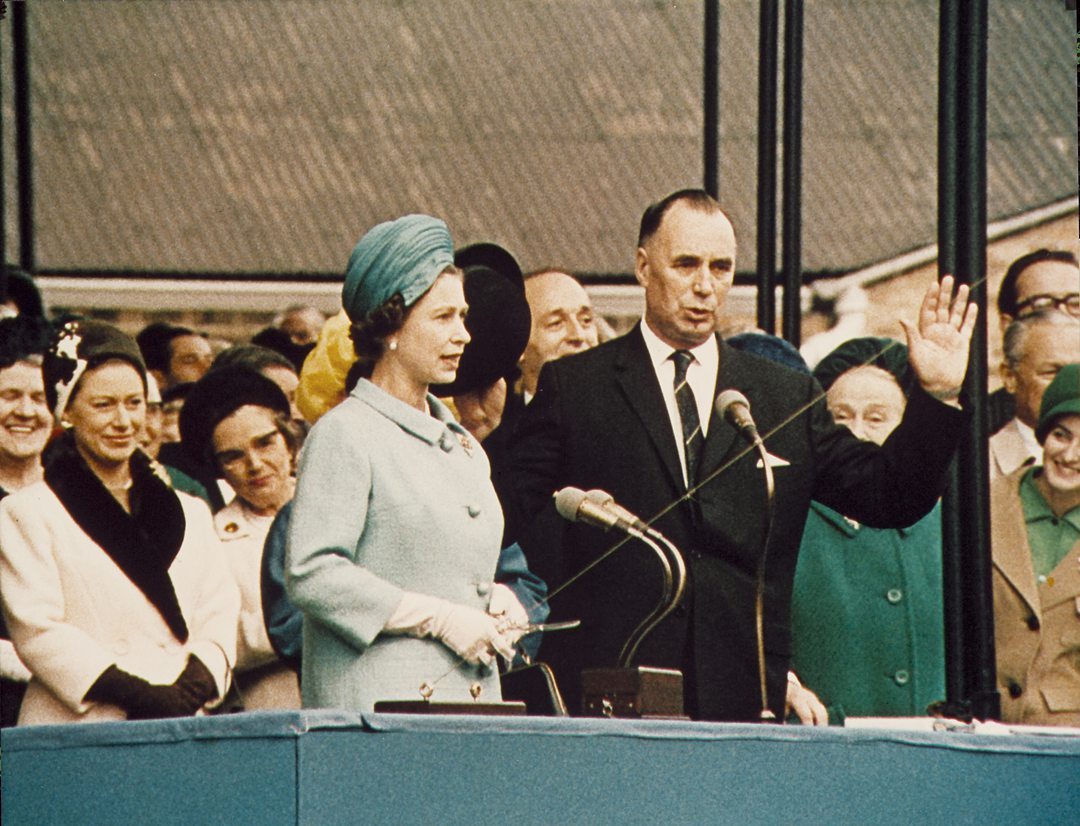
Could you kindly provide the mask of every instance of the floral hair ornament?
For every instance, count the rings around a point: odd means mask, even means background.
[[[47,402],[56,420],[60,422],[78,384],[85,372],[107,361],[117,359],[128,362],[137,372],[146,388],[146,368],[135,340],[112,325],[99,321],[78,319],[66,322],[57,333],[44,357],[42,367]]]
[[[52,383],[56,397],[52,410],[55,421],[60,421],[74,389],[89,364],[88,360],[79,357],[78,350],[82,337],[75,322],[68,322],[64,326],[49,353],[56,361],[59,374],[56,381]]]

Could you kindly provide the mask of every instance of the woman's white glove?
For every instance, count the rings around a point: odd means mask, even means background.
[[[16,682],[27,683],[33,677],[31,673],[18,656],[12,643],[7,640],[0,640],[0,676]]]
[[[389,633],[405,634],[419,638],[430,637],[440,641],[470,664],[492,665],[496,653],[509,660],[514,657],[513,645],[500,631],[496,619],[480,610],[431,596],[410,592],[404,592],[400,603],[385,625],[383,630]]]
[[[523,634],[525,628],[529,623],[528,614],[515,594],[509,587],[501,584],[494,584],[488,607],[488,613],[496,619],[503,634],[511,644],[515,644]]]

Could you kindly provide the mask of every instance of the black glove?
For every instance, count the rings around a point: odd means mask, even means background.
[[[125,710],[129,720],[152,719],[191,716],[201,707],[202,702],[198,702],[175,684],[169,685],[152,684],[141,678],[120,669],[114,664],[109,666],[99,677],[84,696],[88,700],[116,705]]]
[[[184,670],[172,685],[184,694],[187,699],[197,704],[196,708],[217,697],[219,693],[214,678],[208,669],[194,654],[190,654]]]

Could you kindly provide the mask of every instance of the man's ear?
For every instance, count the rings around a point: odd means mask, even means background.
[[[635,262],[635,275],[636,279],[643,287],[647,286],[649,261],[648,263],[648,254],[643,247],[638,247],[636,251]]]
[[[1016,375],[1012,368],[1003,360],[1000,365],[999,370],[1000,376],[1002,380],[1004,388],[1010,395],[1015,395],[1018,383]]]

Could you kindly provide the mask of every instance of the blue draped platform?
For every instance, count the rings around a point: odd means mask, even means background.
[[[724,823],[955,823],[1066,824],[1080,820],[1080,739],[1052,736],[996,736],[953,732],[913,733],[776,726],[541,718],[437,718],[315,711],[241,714],[226,717],[5,729],[0,735],[3,826],[79,824],[256,824],[260,826],[365,823],[471,824]]]

